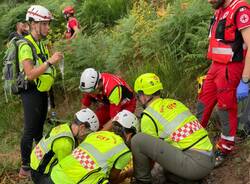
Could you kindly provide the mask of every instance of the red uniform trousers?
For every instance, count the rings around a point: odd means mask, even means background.
[[[206,127],[211,114],[214,107],[217,102],[218,109],[218,113],[220,120],[222,131],[221,137],[218,143],[217,142],[217,147],[225,154],[229,153],[232,149],[234,145],[234,139],[236,134],[237,128],[237,105],[236,90],[240,80],[244,66],[244,62],[235,62],[224,64],[213,62],[207,74],[206,79],[203,84],[201,92],[198,97],[197,112],[197,116],[201,123],[203,127]]]

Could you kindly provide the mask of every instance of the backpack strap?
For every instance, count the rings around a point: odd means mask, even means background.
[[[25,38],[22,38],[18,40],[18,45],[19,47],[19,44],[23,43],[26,44],[24,43],[28,44],[32,51],[33,61],[33,65],[35,65],[38,58],[38,55],[36,54],[36,50],[35,46],[31,43],[31,41]],[[18,53],[17,56],[16,61],[18,61],[16,64],[17,67],[18,65],[18,70],[16,71],[20,72],[19,68],[19,64]],[[16,48],[18,49],[18,47]]]
[[[34,62],[38,61],[37,60],[38,58],[38,55],[37,55],[35,46],[33,45],[31,41],[25,38],[24,38],[27,42],[30,47],[31,47],[32,51],[33,59],[34,57]],[[34,64],[35,64],[36,63],[34,63]]]
[[[16,56],[15,54],[16,59],[15,57],[16,64],[15,62],[16,70],[16,74],[19,74],[20,73],[19,60],[18,53],[19,47],[18,49],[19,45],[19,42],[20,38],[19,37],[15,37],[11,39],[11,42],[15,42],[14,43],[16,51]]]

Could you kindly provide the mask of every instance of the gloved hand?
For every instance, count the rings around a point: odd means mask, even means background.
[[[245,83],[241,80],[237,88],[237,100],[240,101],[247,97],[248,97],[249,91],[249,85]]]

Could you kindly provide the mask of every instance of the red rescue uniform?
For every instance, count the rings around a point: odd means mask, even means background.
[[[212,60],[212,64],[207,74],[207,76],[201,91],[198,97],[197,112],[197,116],[203,126],[206,127],[214,106],[217,104],[218,108],[218,113],[222,129],[221,137],[216,146],[224,153],[227,154],[232,151],[237,128],[237,107],[236,90],[241,78],[244,67],[244,63],[247,49],[241,34],[241,30],[250,26],[250,6],[246,2],[238,0],[232,0],[230,4],[226,8],[222,7],[218,9],[215,13],[211,23],[209,38],[209,46],[207,56],[208,60]]]
[[[97,107],[95,112],[99,120],[100,124],[100,130],[103,126],[103,125],[116,115],[119,112],[124,109],[125,109],[131,112],[134,112],[136,107],[136,99],[132,89],[130,87],[124,80],[117,76],[112,74],[106,73],[101,73],[101,79],[103,84],[103,88],[101,94],[88,94],[90,93],[83,94],[83,99],[82,97],[81,102],[84,106],[89,107],[92,103],[93,102],[98,102],[98,107]]]
[[[74,33],[75,32],[73,28],[76,27],[79,29],[80,29],[80,26],[76,18],[74,17],[72,17],[68,20],[67,25],[67,30],[65,36],[66,39],[70,39]]]

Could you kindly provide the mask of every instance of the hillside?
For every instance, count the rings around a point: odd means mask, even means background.
[[[52,111],[56,111],[58,119],[69,120],[73,118],[73,114],[80,108],[81,93],[78,89],[80,74],[87,67],[93,67],[103,72],[109,72],[121,75],[132,87],[136,77],[145,72],[156,72],[160,77],[164,85],[164,95],[182,101],[194,111],[197,97],[197,77],[204,75],[210,64],[205,58],[208,43],[207,32],[213,11],[207,1],[201,0],[163,0],[153,5],[143,0],[81,0],[30,0],[26,1],[18,0],[13,1],[3,0],[0,4],[1,9],[0,14],[0,57],[3,57],[9,33],[13,31],[17,21],[24,18],[25,13],[30,4],[40,4],[49,8],[56,19],[51,24],[51,32],[46,40],[53,50],[62,51],[64,55],[64,70],[63,75],[57,65],[57,76],[54,88],[56,108]],[[20,165],[20,138],[23,130],[23,113],[21,101],[18,96],[7,97],[10,102],[6,103],[4,92],[0,92],[0,99],[0,173],[0,184],[21,183],[32,183],[28,180],[20,180],[17,176]],[[209,184],[250,184],[250,139],[238,143],[234,151],[225,164],[213,171],[203,182]],[[63,39],[66,23],[61,12],[66,5],[73,5],[76,9],[76,16],[81,25],[81,35],[69,44]],[[218,133],[216,126],[210,126],[209,131],[211,139],[215,139]],[[52,125],[46,123],[44,132],[48,131]],[[211,120],[211,124],[217,124],[216,118]],[[3,82],[0,81],[0,90],[3,91]],[[0,65],[0,71],[2,71],[2,65]]]

